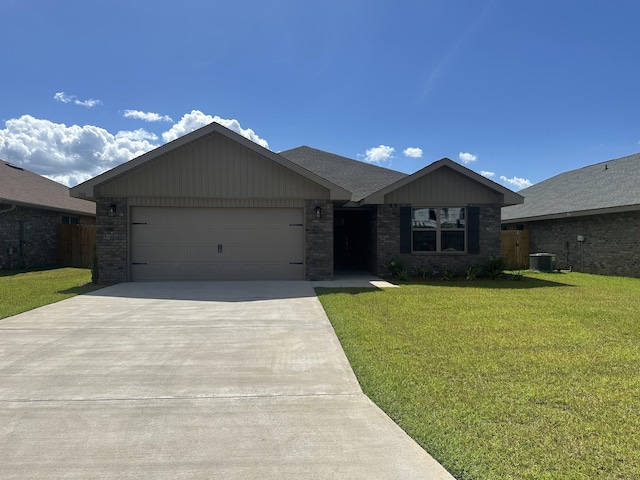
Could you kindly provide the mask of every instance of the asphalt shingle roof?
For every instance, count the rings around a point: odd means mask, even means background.
[[[524,219],[620,207],[637,206],[640,210],[640,153],[596,164],[563,173],[517,192],[526,198],[523,204],[502,208],[502,220]]]
[[[71,197],[69,193],[69,188],[63,185],[0,159],[0,203],[17,205],[84,215],[95,215],[95,203]]]
[[[407,174],[345,157],[305,146],[301,146],[287,151],[279,152],[280,156],[353,193],[351,201],[357,201],[407,176]]]

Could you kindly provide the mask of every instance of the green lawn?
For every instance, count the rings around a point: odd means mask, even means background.
[[[57,268],[29,272],[11,271],[0,270],[0,319],[68,298],[80,294],[94,290],[100,287],[91,283],[91,270],[76,268]]]
[[[318,289],[319,296],[366,394],[458,479],[499,479],[518,478],[541,479],[640,479],[640,279],[594,276],[583,274],[526,274],[521,281],[435,281],[382,291]]]

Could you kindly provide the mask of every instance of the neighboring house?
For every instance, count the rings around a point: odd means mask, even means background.
[[[305,147],[276,154],[214,122],[70,189],[72,196],[97,200],[97,249],[100,281],[109,282],[158,280],[265,279],[331,279],[335,269],[350,268],[363,269],[379,275],[387,275],[390,261],[402,261],[409,272],[420,268],[465,270],[469,265],[480,265],[500,252],[500,207],[521,202],[520,196],[446,158],[410,175]]]
[[[523,204],[502,208],[503,229],[530,230],[530,253],[551,253],[556,255],[558,267],[565,268],[571,267],[575,270],[588,273],[640,277],[640,153],[622,158],[608,161],[563,173],[520,191],[525,198]]]
[[[70,197],[68,187],[0,159],[0,268],[7,269],[29,268],[55,265],[57,261],[57,231],[59,223],[95,224],[95,203]]]

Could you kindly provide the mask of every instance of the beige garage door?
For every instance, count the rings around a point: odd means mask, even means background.
[[[131,275],[133,281],[166,280],[260,280],[265,279],[298,280],[304,279],[304,240],[303,209],[291,208],[191,208],[169,207],[131,207]]]

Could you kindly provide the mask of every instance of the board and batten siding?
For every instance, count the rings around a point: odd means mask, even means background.
[[[127,197],[134,196],[138,197],[229,198],[290,198],[302,199],[306,198],[327,199],[330,193],[328,189],[309,180],[266,157],[239,144],[222,135],[214,133],[166,154],[147,164],[109,182],[100,187],[100,196]]]
[[[499,204],[503,201],[501,194],[448,168],[441,168],[385,195],[384,199],[386,204],[406,204],[445,205],[491,204]]]

